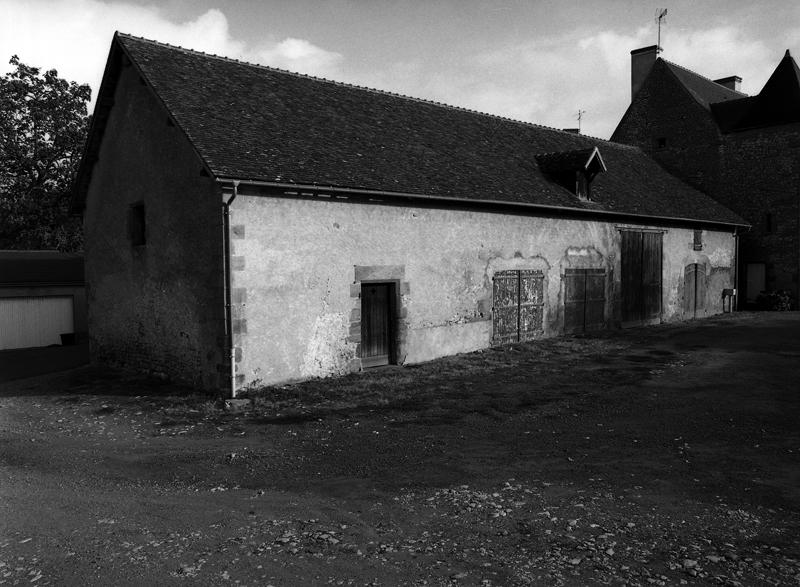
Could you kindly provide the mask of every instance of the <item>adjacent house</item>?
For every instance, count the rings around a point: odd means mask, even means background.
[[[87,328],[87,312],[84,279],[84,264],[82,255],[52,251],[4,250],[0,252],[0,350],[48,346],[74,342],[77,337],[85,335]]]
[[[355,371],[381,365],[414,363],[500,344],[612,326],[679,320],[721,312],[736,281],[736,242],[745,222],[725,207],[670,174],[638,148],[422,100],[235,61],[117,33],[114,37],[76,186],[74,208],[84,214],[90,338],[94,359],[160,373],[194,385],[234,393],[243,387]]]
[[[788,50],[758,95],[748,96],[740,92],[741,78],[735,75],[714,81],[659,57],[659,47],[652,46],[631,51],[632,101],[613,135],[612,140],[637,146],[655,159],[669,171],[734,211],[752,225],[751,230],[742,235],[739,264],[745,302],[753,304],[763,291],[789,290],[795,308],[800,307],[798,276],[800,272],[800,70]]]

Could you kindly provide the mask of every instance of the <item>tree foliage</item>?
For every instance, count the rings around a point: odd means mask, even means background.
[[[82,249],[82,227],[79,219],[69,215],[70,186],[80,160],[88,126],[87,105],[91,92],[89,86],[60,79],[55,69],[40,74],[40,69],[22,64],[16,55],[9,62],[17,68],[0,78],[0,249],[58,249],[64,251],[73,251]]]

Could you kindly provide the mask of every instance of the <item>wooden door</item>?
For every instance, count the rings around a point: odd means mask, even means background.
[[[361,349],[362,367],[368,367],[386,365],[393,361],[392,334],[392,300],[393,284],[362,284],[361,307]]]
[[[570,333],[582,332],[605,327],[605,292],[606,278],[605,269],[589,269],[567,269],[564,276],[565,284],[565,332]]]
[[[543,329],[543,307],[544,303],[543,286],[543,275],[542,271],[526,270],[520,270],[519,275],[519,330],[518,341],[533,340]]]
[[[706,314],[706,270],[704,264],[693,263],[686,266],[684,274],[684,316],[695,318]]]
[[[630,231],[622,231],[621,254],[622,318],[623,322],[639,322],[657,319],[661,313],[662,273],[662,234],[658,232]]]
[[[543,287],[544,277],[542,272],[537,270],[509,270],[495,273],[493,279],[493,343],[500,344],[531,340],[543,331],[543,314],[544,298]]]

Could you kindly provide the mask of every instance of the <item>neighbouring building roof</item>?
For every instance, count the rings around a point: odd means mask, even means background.
[[[696,100],[707,109],[710,109],[710,105],[715,103],[741,99],[747,97],[743,93],[730,89],[712,80],[674,63],[659,58],[664,64],[678,79]]]
[[[749,96],[726,87],[674,63],[659,59],[678,79],[685,88],[702,106],[710,111],[722,132],[730,132],[749,128],[771,126],[796,122],[800,122],[800,70],[788,50],[759,94],[755,96]]]
[[[447,199],[476,200],[742,225],[747,224],[728,209],[668,173],[638,148],[446,105],[236,61],[116,33],[77,182],[75,208],[81,208],[102,137],[104,122],[113,106],[113,92],[123,56],[130,60],[193,146],[209,172],[217,178],[422,195]],[[546,154],[590,151],[597,147],[608,171],[597,176],[592,187],[592,202],[584,202],[544,174],[536,158]]]
[[[1,250],[0,255],[0,287],[10,286],[73,285],[82,285],[84,281],[84,263],[83,256],[79,254],[65,253],[48,251]]]

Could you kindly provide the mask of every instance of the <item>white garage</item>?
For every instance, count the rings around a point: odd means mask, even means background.
[[[86,331],[86,305],[83,272],[83,259],[81,255],[60,253],[55,251],[0,251],[0,350],[48,346],[62,344],[61,334],[71,334],[67,342],[72,342]]]
[[[60,334],[74,332],[73,296],[40,296],[42,297],[0,298],[0,350],[61,344]]]

